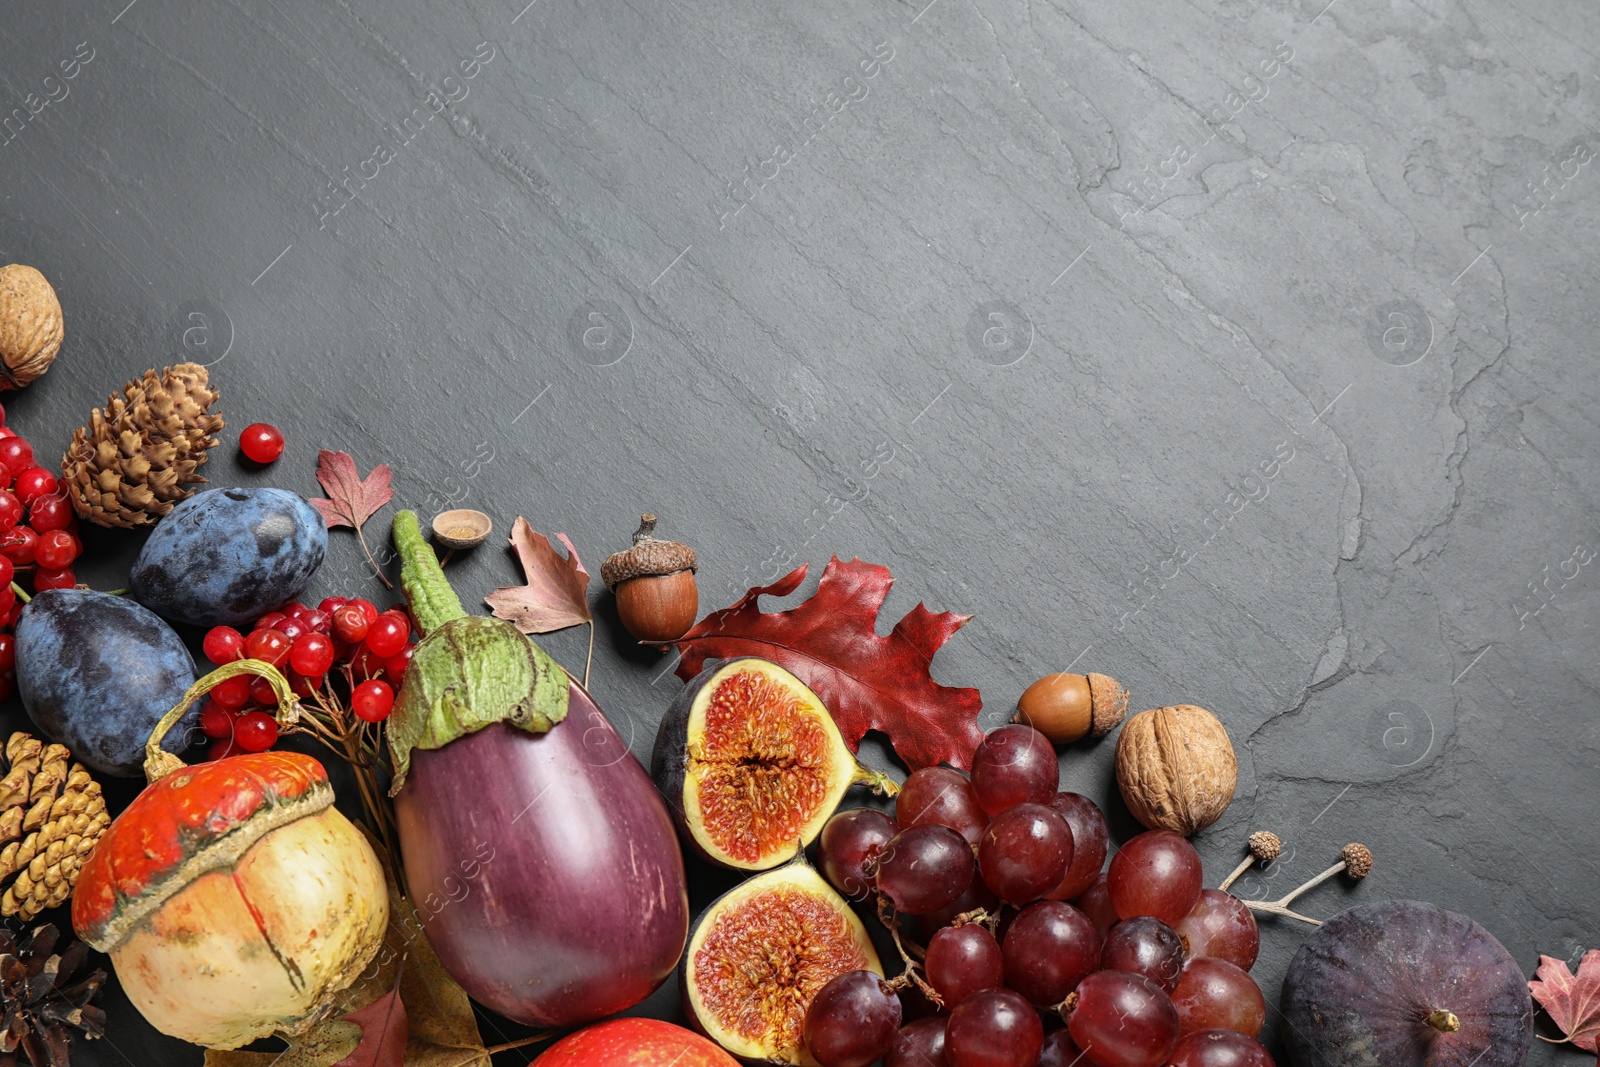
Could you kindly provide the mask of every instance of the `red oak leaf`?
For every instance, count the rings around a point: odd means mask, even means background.
[[[736,605],[710,614],[674,644],[683,657],[676,673],[687,681],[700,671],[708,658],[760,657],[779,663],[809,685],[829,709],[852,751],[870,728],[887,733],[896,753],[912,770],[944,762],[965,770],[984,735],[975,722],[982,703],[978,689],[941,686],[928,674],[932,656],[972,616],[930,612],[920,603],[901,619],[887,638],[876,634],[876,619],[893,580],[887,568],[855,559],[845,564],[834,556],[826,566],[815,593],[805,602],[783,612],[763,613],[757,604],[761,595],[785,596],[800,586],[809,567],[803,565],[769,586],[751,588]]]
[[[390,501],[394,494],[391,485],[391,472],[388,464],[380,464],[364,479],[360,478],[352,456],[342,451],[319,450],[317,478],[330,497],[310,499],[310,503],[321,512],[328,527],[349,526],[359,529],[366,520]]]
[[[409,1029],[406,1011],[400,996],[399,978],[394,989],[365,1007],[344,1016],[345,1021],[359,1025],[363,1033],[359,1045],[344,1058],[338,1061],[333,1067],[403,1067]]]
[[[1600,950],[1589,950],[1582,956],[1576,976],[1564,961],[1542,955],[1536,979],[1528,983],[1530,992],[1569,1041],[1581,1049],[1595,1053],[1600,1039]]]
[[[567,549],[566,557],[559,555],[545,536],[533,530],[525,518],[519,516],[515,521],[510,539],[528,582],[524,586],[499,588],[484,598],[495,616],[510,621],[524,634],[541,634],[591,622],[586,593],[589,576],[568,536],[559,533],[555,535]]]

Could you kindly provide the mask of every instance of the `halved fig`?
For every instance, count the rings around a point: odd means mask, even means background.
[[[802,859],[749,879],[722,896],[703,913],[689,939],[682,971],[685,1011],[698,1028],[732,1054],[747,1061],[815,1066],[803,1043],[803,1023],[812,999],[830,980],[849,971],[865,970],[882,975],[882,966],[864,926],[849,905]]]
[[[891,796],[898,788],[888,777],[858,765],[823,702],[801,680],[776,663],[754,657],[712,662],[686,686],[663,717],[654,752],[652,772],[688,844],[710,862],[741,870],[768,870],[784,863],[815,839],[851,784],[864,783]]]

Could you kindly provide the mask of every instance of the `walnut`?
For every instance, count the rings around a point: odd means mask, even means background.
[[[1143,711],[1126,722],[1119,737],[1116,754],[1117,779],[1122,796],[1133,815],[1149,829],[1167,829],[1187,837],[1217,821],[1233,798],[1237,784],[1237,761],[1228,734],[1219,720],[1205,709],[1191,705],[1179,705]]]
[[[19,264],[10,264],[0,269],[0,390],[21,388],[44,374],[57,354],[63,338],[62,310],[54,290],[42,274],[34,268]]]

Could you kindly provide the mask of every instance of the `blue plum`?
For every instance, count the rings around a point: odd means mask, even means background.
[[[134,597],[166,619],[206,627],[247,623],[294,597],[307,587],[326,556],[327,532],[323,517],[300,496],[280,489],[232,487],[201,492],[180,503],[158,524],[133,564],[130,583]]]
[[[196,679],[196,666],[182,640],[159,616],[130,598],[80,589],[55,589],[39,592],[24,609],[16,628],[16,675],[21,698],[33,722],[47,738],[65,744],[75,757],[96,771],[119,776],[140,775],[146,742],[158,720],[179,701]],[[177,754],[197,735],[198,702],[165,737],[163,747]]]

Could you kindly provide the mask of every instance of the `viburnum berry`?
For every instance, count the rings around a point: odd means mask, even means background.
[[[15,665],[15,638],[13,634],[7,633],[0,633],[0,673],[13,670]]]
[[[15,565],[8,556],[0,555],[0,585],[4,585],[8,586],[15,578]]]
[[[351,709],[356,716],[367,722],[378,722],[387,718],[392,709],[394,701],[394,692],[388,684],[380,680],[369,680],[359,683],[352,691],[350,701]]]
[[[289,616],[279,622],[275,628],[292,642],[311,631],[299,617]]]
[[[277,610],[286,616],[291,617],[299,617],[310,609],[305,605],[297,601],[292,601],[280,606]]]
[[[203,640],[202,648],[205,656],[212,663],[219,666],[244,657],[245,651],[245,638],[238,630],[230,626],[217,626],[207,632]]]
[[[0,529],[8,530],[23,521],[26,510],[23,505],[11,491],[0,491]]]
[[[313,632],[297,638],[294,642],[289,655],[289,664],[296,671],[305,676],[322,676],[332,666],[334,659],[334,650],[332,641],[324,635]]]
[[[13,478],[34,465],[34,454],[31,444],[23,438],[16,436],[11,436],[0,440],[0,462]]]
[[[245,651],[248,658],[261,660],[279,667],[287,659],[290,648],[290,639],[278,629],[256,629],[245,640]]]
[[[238,744],[236,738],[230,733],[229,737],[212,741],[207,752],[207,761],[216,761],[234,755],[240,754],[243,750]]]
[[[331,632],[332,619],[329,614],[319,609],[311,609],[301,616],[301,620],[312,632],[327,635]]]
[[[58,479],[49,470],[41,467],[30,467],[17,475],[15,486],[17,496],[24,504],[31,505],[39,499],[57,493],[59,489]]]
[[[0,543],[0,553],[10,558],[15,565],[20,566],[32,565],[35,561],[35,549],[38,539],[37,534],[28,526],[17,526],[8,531]]]
[[[35,560],[39,567],[48,570],[59,570],[70,566],[79,554],[79,544],[77,539],[69,530],[57,529],[41,534],[35,548]]]
[[[337,596],[330,596],[321,601],[317,609],[331,616],[338,608],[343,606],[348,602],[348,598]]]
[[[73,588],[78,584],[74,570],[70,566],[56,570],[39,569],[35,573],[33,583],[36,592],[51,589],[62,589]]]
[[[283,433],[275,426],[268,423],[253,423],[245,428],[240,435],[240,448],[248,459],[261,464],[268,464],[278,459],[283,454],[285,442]]]
[[[281,612],[273,611],[265,614],[256,620],[252,628],[254,630],[265,630],[274,628],[287,617]]]
[[[378,657],[386,659],[400,652],[406,645],[410,632],[409,619],[394,612],[384,612],[372,623],[365,638],[368,648]]]
[[[294,670],[290,670],[287,675],[291,690],[298,697],[302,699],[309,699],[314,692],[321,689],[325,679],[325,675],[305,676]]]
[[[393,684],[398,686],[403,680],[405,672],[413,657],[416,646],[409,643],[402,651],[387,659],[384,664],[384,674]]]
[[[336,609],[333,614],[333,634],[341,641],[351,644],[359,643],[366,637],[371,621],[357,604],[348,603]]]
[[[214,702],[226,709],[236,711],[244,706],[250,699],[250,675],[236,675],[216,684],[210,691],[209,695]]]
[[[28,515],[29,525],[41,534],[54,530],[67,530],[73,525],[75,514],[71,504],[63,493],[56,493],[36,500],[32,505]]]
[[[352,677],[362,680],[374,679],[383,673],[386,661],[383,657],[378,656],[371,649],[362,645],[356,652],[351,662]]]
[[[0,615],[8,615],[17,602],[16,593],[10,586],[0,587]]]
[[[233,728],[234,739],[240,748],[247,752],[261,752],[271,748],[277,739],[280,730],[274,716],[261,711],[254,711],[242,715]]]
[[[259,676],[251,677],[249,692],[251,700],[258,704],[271,707],[276,706],[278,699],[276,691],[267,679]]]
[[[198,721],[202,733],[213,740],[230,737],[234,729],[234,716],[209,699],[202,707]]]
[[[362,598],[353,598],[347,602],[347,606],[353,606],[359,609],[365,617],[370,625],[371,622],[375,621],[379,613],[375,605],[371,602]]]

